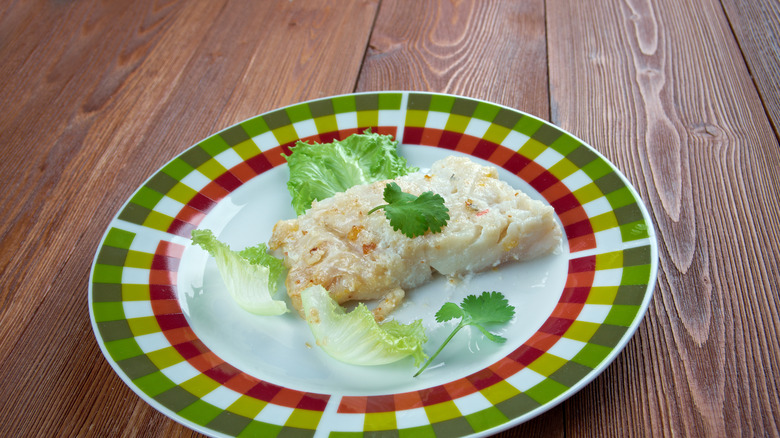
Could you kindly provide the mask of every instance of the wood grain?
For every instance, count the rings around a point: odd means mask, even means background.
[[[660,271],[654,299],[635,337],[607,370],[571,399],[499,437],[597,436],[779,436],[780,291],[780,149],[778,142],[780,112],[779,9],[776,1],[674,0],[530,0],[518,2],[467,0],[210,1],[152,0],[131,2],[16,0],[0,4],[0,162],[0,380],[0,436],[202,436],[159,413],[130,390],[102,357],[89,320],[86,295],[92,258],[109,221],[138,186],[171,158],[210,134],[252,116],[290,103],[355,91],[403,89],[451,93],[493,101],[551,120],[596,147],[623,171],[650,209],[660,241]]]
[[[0,200],[7,207],[0,211],[0,271],[3,281],[0,296],[0,373],[8,377],[0,388],[0,429],[17,435],[74,436],[191,436],[195,433],[170,421],[128,390],[102,357],[94,339],[85,298],[91,261],[107,223],[138,185],[163,164],[200,139],[241,120],[287,103],[353,91],[363,52],[351,50],[356,41],[367,41],[378,2],[216,2],[152,4],[145,2],[16,2],[4,11],[0,22],[2,77],[9,78],[0,90],[2,102],[16,102],[0,120],[0,170],[5,182]],[[295,87],[279,87],[288,80]]]
[[[442,1],[421,2],[415,1],[383,2],[376,21],[356,91],[396,89],[428,91],[464,95],[506,105],[546,119],[549,117],[544,5],[542,1],[508,2],[471,0],[454,2]],[[502,437],[539,436],[549,437],[564,436],[562,407],[558,407],[545,414],[524,424],[496,435]]]
[[[546,119],[549,113],[547,94],[547,74],[544,8],[543,0],[516,2],[484,1],[425,1],[404,0],[382,3],[371,38],[356,91],[389,90],[407,90],[441,92],[483,99],[515,108]]]
[[[604,384],[590,385],[567,404],[567,430],[576,436],[589,423],[610,425],[597,434],[604,437],[651,430],[667,435],[696,436],[777,436],[779,423],[768,413],[778,406],[778,328],[777,278],[780,271],[777,258],[778,239],[777,142],[719,3],[704,0],[685,6],[669,1],[604,2],[585,7],[577,1],[549,1],[548,6],[551,100],[553,121],[583,137],[622,169],[650,207],[660,237],[661,269],[655,297],[639,334],[603,377]],[[576,74],[567,74],[554,66],[569,65]]]
[[[723,6],[752,78],[755,83],[763,104],[775,131],[775,135],[780,137],[780,83],[777,79],[780,73],[780,2],[773,0],[758,0],[746,2],[740,2],[733,0],[722,0]]]

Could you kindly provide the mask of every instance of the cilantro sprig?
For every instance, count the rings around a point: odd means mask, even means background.
[[[368,215],[382,208],[386,216],[394,230],[399,231],[411,238],[423,235],[429,230],[433,233],[439,233],[450,218],[447,208],[444,204],[444,199],[439,195],[427,190],[418,196],[404,192],[394,181],[385,185],[383,193],[383,198],[386,204],[375,207],[368,212]]]
[[[478,328],[491,342],[504,343],[506,339],[487,330],[482,324],[499,323],[505,323],[511,320],[515,313],[515,307],[510,305],[502,293],[494,291],[490,292],[484,291],[480,296],[470,295],[465,298],[459,306],[451,302],[445,303],[435,315],[437,322],[441,323],[453,319],[460,318],[460,322],[445,340],[439,348],[417,372],[414,377],[422,373],[437,356],[455,335],[458,331],[469,325]]]

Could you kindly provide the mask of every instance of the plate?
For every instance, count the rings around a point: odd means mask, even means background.
[[[412,92],[375,92],[337,96],[301,103],[256,116],[212,135],[174,158],[137,189],[109,225],[95,254],[89,290],[90,315],[96,338],[108,362],[131,389],[160,412],[193,429],[212,436],[341,436],[386,434],[414,436],[488,436],[537,416],[571,396],[604,370],[630,339],[648,308],[657,274],[657,241],[647,210],[626,178],[598,152],[573,135],[531,115],[499,105],[460,96]],[[285,185],[289,174],[284,156],[297,140],[327,142],[367,130],[395,136],[400,141],[399,152],[414,166],[424,168],[446,155],[459,154],[499,168],[500,179],[553,206],[566,236],[558,251],[547,257],[527,263],[512,263],[459,282],[439,278],[413,291],[392,317],[404,323],[421,317],[429,338],[426,350],[430,355],[454,326],[435,322],[433,315],[443,303],[488,290],[502,291],[518,311],[511,322],[492,329],[509,340],[501,345],[489,341],[477,331],[462,330],[424,373],[417,377],[411,359],[377,367],[357,367],[336,362],[316,347],[306,324],[294,312],[270,318],[247,314],[228,298],[212,259],[188,242],[192,229],[207,228],[236,249],[267,241],[276,220],[295,217]]]

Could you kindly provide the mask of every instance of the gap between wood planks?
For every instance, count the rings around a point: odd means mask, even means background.
[[[757,75],[749,57],[747,56],[746,43],[737,31],[733,18],[729,13],[722,0],[719,3],[724,16],[725,17],[736,43],[740,50],[740,54],[761,103],[764,113],[769,121],[775,136],[780,143],[780,126],[777,125],[779,121],[774,119],[774,115],[769,106],[766,95],[763,91]],[[772,22],[771,17],[764,17],[768,22]],[[775,59],[776,64],[780,60]]]
[[[356,93],[358,89],[360,80],[369,52],[370,47],[374,32],[380,12],[382,6],[383,0],[378,0],[377,5],[370,29],[366,39],[362,58],[358,69],[358,73],[355,77],[354,83],[352,89],[352,93]]]

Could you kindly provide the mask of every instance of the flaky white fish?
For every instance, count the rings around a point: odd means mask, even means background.
[[[312,285],[322,285],[339,304],[355,300],[381,300],[374,310],[376,320],[382,320],[402,301],[407,291],[428,281],[436,272],[449,277],[466,276],[514,260],[521,261],[533,259],[549,254],[558,248],[562,235],[553,208],[531,198],[500,180],[495,168],[482,166],[466,158],[450,156],[434,163],[430,171],[411,174],[394,179],[404,192],[418,195],[428,190],[443,196],[451,218],[441,232],[410,238],[392,228],[384,214],[366,214],[370,209],[384,203],[383,190],[388,181],[352,187],[346,191],[312,204],[311,208],[295,219],[280,221],[275,225],[269,246],[283,261],[288,270],[286,286],[294,308],[301,310],[300,291]]]

